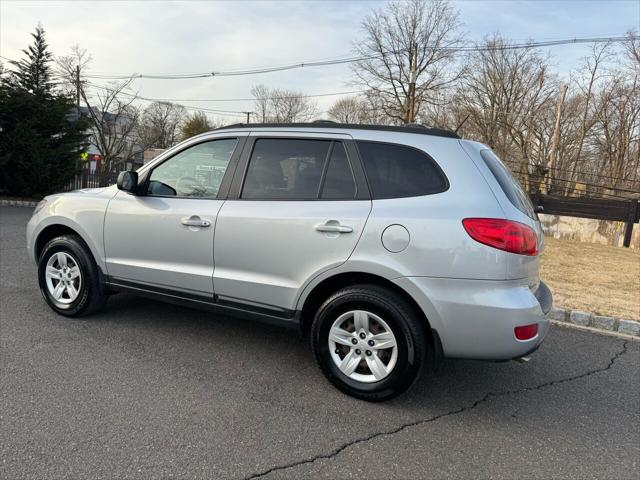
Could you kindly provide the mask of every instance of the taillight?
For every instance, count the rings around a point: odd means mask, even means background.
[[[477,218],[468,218],[463,220],[463,225],[468,234],[475,240],[486,245],[511,253],[534,256],[538,253],[536,232],[530,227],[518,222],[501,219]]]
[[[519,340],[528,340],[533,338],[537,335],[538,329],[538,323],[515,327],[514,330],[515,337]]]

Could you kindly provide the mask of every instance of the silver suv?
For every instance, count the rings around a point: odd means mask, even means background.
[[[368,400],[383,400],[401,393],[413,383],[424,366],[444,357],[501,360],[521,358],[537,349],[547,333],[551,294],[538,275],[543,239],[540,223],[527,195],[488,146],[460,139],[455,133],[417,126],[387,127],[324,123],[228,126],[190,139],[169,150],[136,171],[121,172],[117,186],[48,196],[39,204],[27,228],[29,254],[38,263],[39,286],[48,305],[62,315],[77,316],[96,311],[113,291],[126,291],[163,300],[293,326],[308,337],[321,370],[334,385],[351,395]]]

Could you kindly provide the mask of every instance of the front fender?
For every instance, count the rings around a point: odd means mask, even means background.
[[[72,193],[58,196],[48,197],[48,205],[32,217],[27,226],[27,249],[31,258],[36,261],[36,247],[39,236],[49,227],[58,225],[66,227],[77,233],[88,246],[97,264],[103,273],[107,274],[103,236],[104,220],[107,206],[111,196],[107,195],[76,195]]]

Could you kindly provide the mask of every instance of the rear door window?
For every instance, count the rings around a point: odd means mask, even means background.
[[[317,199],[324,166],[331,142],[330,141],[297,139],[258,139],[255,143],[249,163],[241,197],[247,199]]]
[[[353,199],[356,192],[354,177],[343,143],[338,141],[301,139],[263,138],[256,140],[249,162],[241,195],[242,199],[265,200],[305,200],[328,199]]]
[[[357,145],[362,158],[373,199],[382,199],[421,196],[443,192],[448,189],[448,182],[444,174],[435,161],[424,152],[414,148],[401,145],[375,142],[358,141]]]
[[[498,157],[490,150],[482,150],[480,154],[488,168],[492,173],[508,200],[519,210],[533,219],[538,219],[529,197],[516,179]]]

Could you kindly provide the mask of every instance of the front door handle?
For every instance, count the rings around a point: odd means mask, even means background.
[[[339,233],[349,233],[353,232],[353,228],[349,226],[345,226],[338,224],[340,223],[330,221],[324,224],[316,225],[315,229],[320,232]]]
[[[194,215],[190,217],[185,217],[181,219],[182,225],[190,227],[199,227],[206,228],[211,226],[211,222],[208,220],[202,220],[198,215]]]

